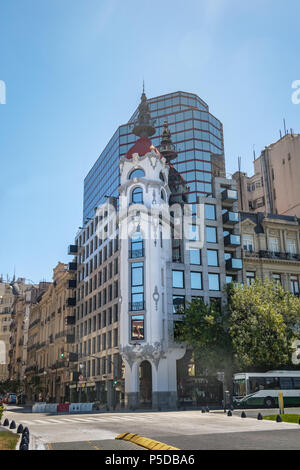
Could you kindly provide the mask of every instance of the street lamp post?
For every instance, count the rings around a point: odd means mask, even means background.
[[[44,376],[44,396],[46,402],[46,379],[47,371],[44,370],[43,372]]]
[[[80,363],[79,366],[80,374],[82,374],[84,370],[84,366],[85,367],[83,363]],[[81,403],[81,386],[79,389],[79,403]],[[77,386],[78,384],[78,377],[77,379]]]

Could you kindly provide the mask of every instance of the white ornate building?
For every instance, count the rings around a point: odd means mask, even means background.
[[[169,342],[168,334],[167,275],[172,259],[172,244],[169,224],[162,220],[168,217],[169,199],[171,192],[168,184],[170,168],[165,157],[154,147],[147,136],[143,135],[120,161],[121,176],[119,213],[120,247],[120,275],[121,297],[120,326],[120,352],[125,363],[125,400],[128,406],[134,408],[140,406],[141,402],[152,402],[152,407],[177,407],[177,379],[176,368],[177,360],[185,355],[185,347]]]

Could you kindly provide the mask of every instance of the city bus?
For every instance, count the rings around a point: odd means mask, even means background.
[[[233,380],[233,405],[236,407],[261,407],[274,408],[278,407],[278,398],[279,392],[283,392],[284,406],[300,406],[300,371],[269,371],[265,373],[239,373],[234,375]]]

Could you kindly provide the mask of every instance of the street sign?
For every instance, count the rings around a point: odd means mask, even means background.
[[[81,375],[79,375],[78,380],[79,378],[79,382],[80,382],[84,381],[84,377],[81,373]]]

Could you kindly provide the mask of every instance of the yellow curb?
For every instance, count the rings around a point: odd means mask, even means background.
[[[129,433],[123,433],[119,435],[114,439],[124,440],[132,442],[145,448],[151,450],[180,450],[180,449],[170,446],[167,444],[154,440],[141,436],[137,434]]]

